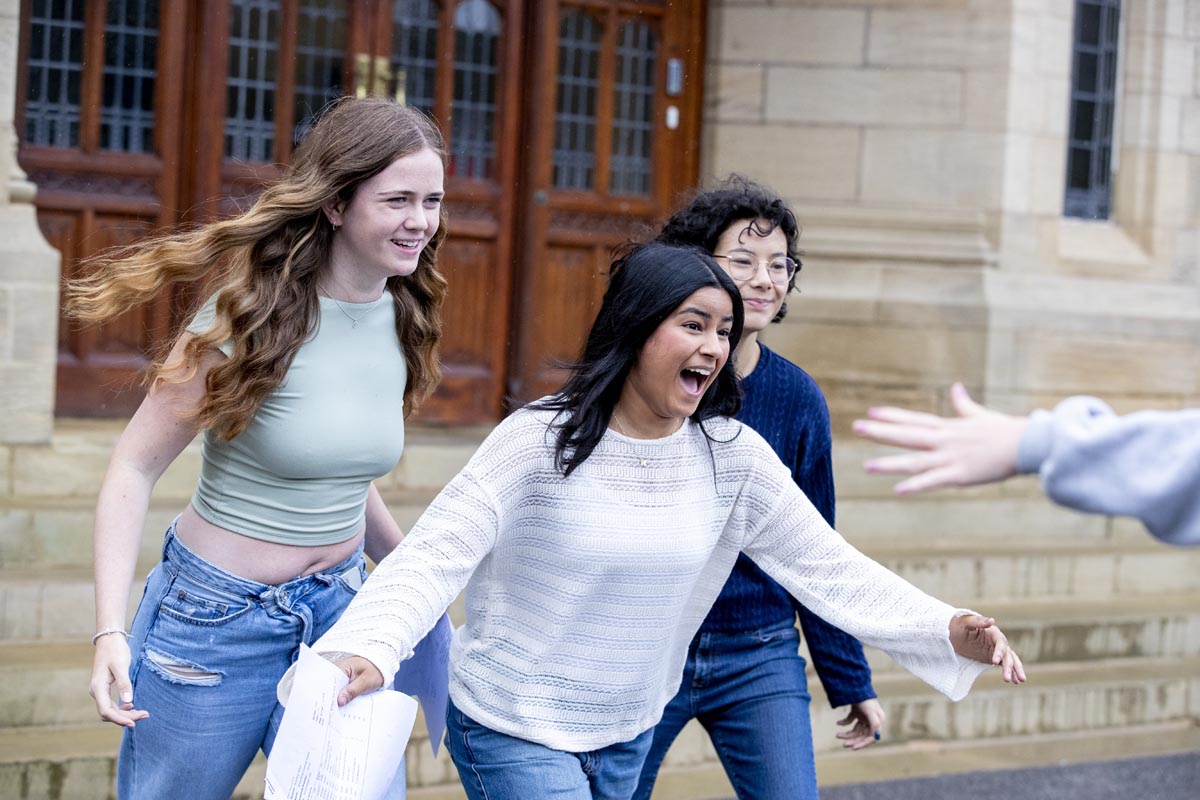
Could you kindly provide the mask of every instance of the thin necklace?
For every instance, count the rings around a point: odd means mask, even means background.
[[[616,427],[617,431],[627,438],[632,439],[622,426],[615,410],[615,408],[611,415],[611,420]],[[639,463],[642,468],[647,467],[647,458],[638,455]],[[633,444],[626,444],[630,449],[634,449]]]
[[[382,297],[370,303],[369,307],[356,317],[350,314],[339,300],[327,291],[325,291],[325,295],[334,302],[337,307],[352,323],[352,329],[356,329],[360,321],[373,311],[378,304]]]

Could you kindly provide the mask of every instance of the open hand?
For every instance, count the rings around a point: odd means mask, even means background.
[[[357,696],[375,691],[383,686],[384,680],[381,672],[372,662],[365,658],[358,656],[353,656],[333,662],[350,680],[349,684],[339,692],[337,703],[339,707],[344,706]]]
[[[863,465],[868,473],[907,474],[913,476],[896,484],[895,491],[901,494],[953,486],[965,486],[1003,480],[1015,474],[1019,442],[1028,421],[1026,417],[1016,417],[991,410],[974,402],[961,384],[955,383],[951,389],[951,399],[958,417],[948,417],[891,407],[869,408],[867,420],[855,420],[852,427],[856,434],[878,443],[907,449],[915,452],[874,458]]]
[[[949,632],[951,643],[955,652],[961,656],[980,662],[1000,666],[1006,682],[1017,684],[1024,682],[1027,678],[1020,658],[1012,648],[1003,632],[995,625],[994,619],[974,614],[965,614],[951,618]]]
[[[851,705],[846,716],[837,722],[838,726],[853,725],[849,730],[839,731],[837,737],[845,747],[854,750],[859,750],[869,746],[879,740],[886,715],[880,702],[874,697]]]

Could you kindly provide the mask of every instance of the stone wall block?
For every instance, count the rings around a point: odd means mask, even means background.
[[[26,364],[0,363],[0,419],[0,442],[18,443],[47,441],[51,435],[53,424],[52,414],[54,389],[54,375],[52,370],[41,369],[31,370]]]
[[[1031,331],[1020,336],[1019,355],[1015,368],[1017,385],[1062,396],[1079,393],[1106,394],[1115,392],[1153,394],[1174,394],[1198,391],[1197,351],[1194,342],[1080,336],[1067,338]]]
[[[714,122],[730,122],[740,124],[748,124],[764,121],[765,70],[763,66],[752,66],[721,64],[709,70],[706,77],[707,88],[705,106],[705,119]]]
[[[786,197],[809,200],[851,200],[857,192],[860,132],[854,129],[836,128],[812,129],[777,125],[759,126],[725,124],[711,130],[705,141],[702,175],[720,178],[731,172],[739,172],[765,181]]]
[[[1073,19],[1050,14],[1042,14],[1038,20],[1038,38],[1036,60],[1036,71],[1039,77],[1051,77],[1069,80],[1072,68],[1073,36]]]
[[[873,129],[865,131],[863,162],[862,199],[885,204],[911,204],[928,207],[950,206],[980,209],[995,209],[1001,206],[1002,175],[1005,143],[1003,134],[977,132],[892,130]]]
[[[857,65],[862,63],[866,30],[867,11],[861,8],[768,8],[747,6],[714,9],[709,30],[714,38],[712,54],[718,61],[729,62],[783,64]]]
[[[1031,144],[1030,157],[1030,172],[1025,178],[1032,187],[1030,199],[1030,210],[1035,214],[1047,216],[1061,216],[1064,201],[1066,166],[1066,148],[1062,137],[1036,137]]]
[[[1011,60],[1010,48],[1011,22],[1009,15],[1002,10],[956,11],[932,8],[908,9],[880,9],[872,12],[868,34],[867,63],[872,66],[917,66],[951,68],[977,68],[994,69],[1007,68]]]
[[[768,120],[801,122],[819,124],[928,127],[958,125],[963,119],[963,78],[961,73],[941,70],[873,69],[854,69],[775,66],[768,69],[765,110]]]
[[[789,330],[771,338],[787,352],[798,356],[805,369],[816,376],[881,383],[929,383],[943,385],[976,373],[983,361],[985,344],[983,332],[949,329],[941,326],[909,327],[878,323],[869,326],[802,322]],[[794,341],[783,334],[795,331]]]

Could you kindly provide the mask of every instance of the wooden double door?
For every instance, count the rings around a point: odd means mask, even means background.
[[[63,252],[64,278],[77,274],[82,260],[108,246],[127,243],[165,226],[200,223],[245,209],[265,180],[275,176],[324,104],[341,94],[384,95],[421,107],[438,119],[452,152],[446,180],[451,232],[440,261],[450,285],[445,314],[442,386],[419,414],[423,421],[485,423],[501,416],[508,402],[534,398],[558,384],[549,360],[574,357],[599,303],[612,246],[661,219],[697,176],[704,15],[702,0],[24,0],[18,96],[19,161],[38,187],[39,220],[46,237]],[[57,411],[59,415],[125,416],[140,402],[139,373],[175,331],[195,299],[184,286],[103,326],[84,328],[60,319]]]

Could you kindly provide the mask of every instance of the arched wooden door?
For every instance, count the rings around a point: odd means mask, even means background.
[[[656,215],[674,192],[694,180],[698,83],[676,104],[677,122],[668,119],[667,60],[692,36],[690,73],[700,70],[699,6],[650,2],[561,5],[557,0],[211,0],[23,0],[19,160],[40,188],[37,204],[44,233],[64,253],[64,277],[75,275],[82,259],[112,244],[130,242],[158,227],[206,221],[244,208],[264,181],[277,174],[321,106],[340,94],[385,94],[421,107],[440,121],[452,152],[447,184],[452,231],[442,261],[449,283],[442,387],[420,413],[424,420],[475,423],[498,419],[509,391],[523,392],[546,355],[572,355],[594,305],[604,250],[627,233],[629,224]],[[61,321],[57,411],[61,415],[128,415],[141,399],[138,376],[156,347],[169,339],[193,299],[181,289],[102,327],[83,329]],[[561,72],[558,52],[578,46],[604,60],[589,62],[602,93],[618,92],[595,105],[592,128],[615,125],[615,135],[557,145],[545,133],[562,131],[560,84],[592,76]],[[600,21],[602,44],[560,37],[572,7]],[[576,163],[591,145],[603,175],[590,189],[556,165]],[[624,80],[606,74],[613,69],[633,69]],[[591,267],[572,268],[583,253]]]

